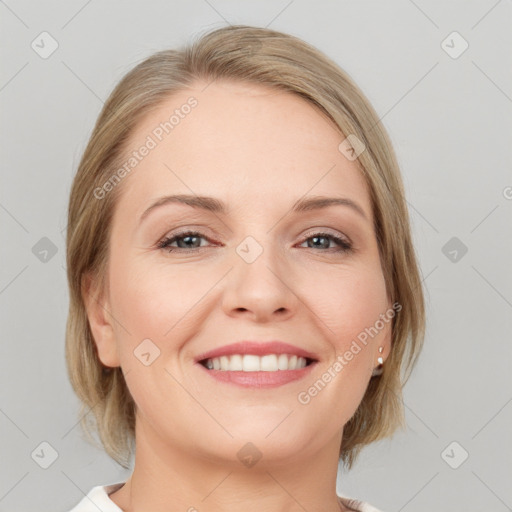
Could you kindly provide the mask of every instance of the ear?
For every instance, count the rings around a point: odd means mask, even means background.
[[[391,350],[392,328],[391,322],[390,320],[389,325],[386,326],[386,331],[385,335],[381,341],[380,340],[379,346],[383,346],[383,350],[382,353],[377,353],[377,357],[382,356],[384,364],[387,359],[389,355]]]
[[[385,335],[380,341],[378,345],[383,347],[382,353],[377,353],[377,358],[380,354],[385,362],[391,352],[392,344],[392,325],[394,321],[394,317],[397,315],[401,308],[397,309],[396,307],[397,303],[392,304],[390,301],[388,304],[388,308],[386,311],[386,315],[390,315],[393,314],[393,317],[389,318],[385,328]]]
[[[109,300],[108,285],[105,285],[104,290],[100,289],[97,279],[90,274],[84,276],[82,283],[82,296],[86,310],[92,335],[97,349],[97,353],[100,360],[106,367],[115,367],[120,366],[120,362],[117,347],[113,322]]]

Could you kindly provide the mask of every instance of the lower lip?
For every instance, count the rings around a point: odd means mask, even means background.
[[[202,369],[215,379],[222,382],[228,383],[247,388],[271,388],[280,386],[303,378],[310,373],[311,369],[315,363],[312,363],[303,368],[294,370],[262,371],[251,372],[237,371],[232,371],[210,370],[199,364]]]

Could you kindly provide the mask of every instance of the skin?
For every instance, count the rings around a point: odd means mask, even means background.
[[[336,498],[336,478],[343,427],[358,408],[380,354],[385,361],[390,349],[390,322],[305,406],[297,400],[299,392],[307,390],[349,348],[353,340],[391,306],[387,296],[374,230],[370,197],[360,170],[337,149],[344,138],[326,117],[305,100],[291,94],[241,82],[218,81],[207,86],[197,81],[190,89],[175,94],[143,120],[132,135],[130,149],[139,148],[154,128],[193,95],[199,103],[137,166],[121,183],[122,192],[113,215],[107,288],[94,301],[90,298],[98,291],[93,281],[85,297],[92,332],[103,364],[110,367],[121,366],[137,406],[135,467],[130,480],[110,498],[125,511],[205,510],[210,511],[340,511]],[[194,363],[194,358],[205,351],[244,339],[285,341],[317,354],[318,361],[309,377],[272,389],[249,389],[218,382]],[[228,203],[228,215],[217,214],[172,203],[155,209],[139,224],[140,215],[159,197],[171,194],[192,194],[212,196]],[[289,212],[294,202],[305,195],[348,197],[363,208],[366,218],[345,205],[293,214]],[[180,228],[194,228],[206,236],[175,253],[157,247],[157,243]],[[241,258],[235,248],[248,236],[252,236],[264,250],[252,264]],[[161,353],[148,367],[133,355],[138,345],[149,337]],[[255,445],[263,457],[250,468],[241,463],[236,454],[248,441]],[[328,237],[315,245],[310,236],[325,231],[352,241],[353,251],[336,253],[337,243]]]

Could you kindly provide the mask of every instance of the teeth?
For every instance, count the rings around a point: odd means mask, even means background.
[[[273,354],[261,356],[247,354],[243,355],[237,354],[229,356],[222,356],[219,358],[212,358],[207,360],[205,366],[210,369],[225,371],[242,371],[246,372],[265,371],[292,370],[303,368],[306,366],[306,359],[295,355],[279,354],[280,355]]]
[[[228,357],[229,365],[224,367],[225,368],[219,368],[225,371],[242,371],[243,369],[243,359],[241,355],[234,355],[230,357]],[[215,360],[217,358],[214,358],[214,362]],[[214,365],[215,367],[215,362]]]
[[[280,354],[277,361],[279,370],[287,370],[288,368],[288,356],[285,354]]]
[[[263,371],[276,371],[278,370],[278,366],[277,357],[276,355],[265,355],[260,358],[260,370]]]
[[[260,357],[259,357],[255,355],[244,355],[242,361],[243,367],[243,371],[247,372],[258,371],[260,370]]]

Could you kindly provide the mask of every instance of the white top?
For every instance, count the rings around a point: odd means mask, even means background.
[[[70,512],[98,512],[99,509],[102,512],[124,512],[109,497],[110,494],[116,491],[123,486],[125,482],[119,482],[102,486],[94,486]],[[368,503],[344,496],[339,496],[340,502],[350,509],[357,512],[382,512]]]

